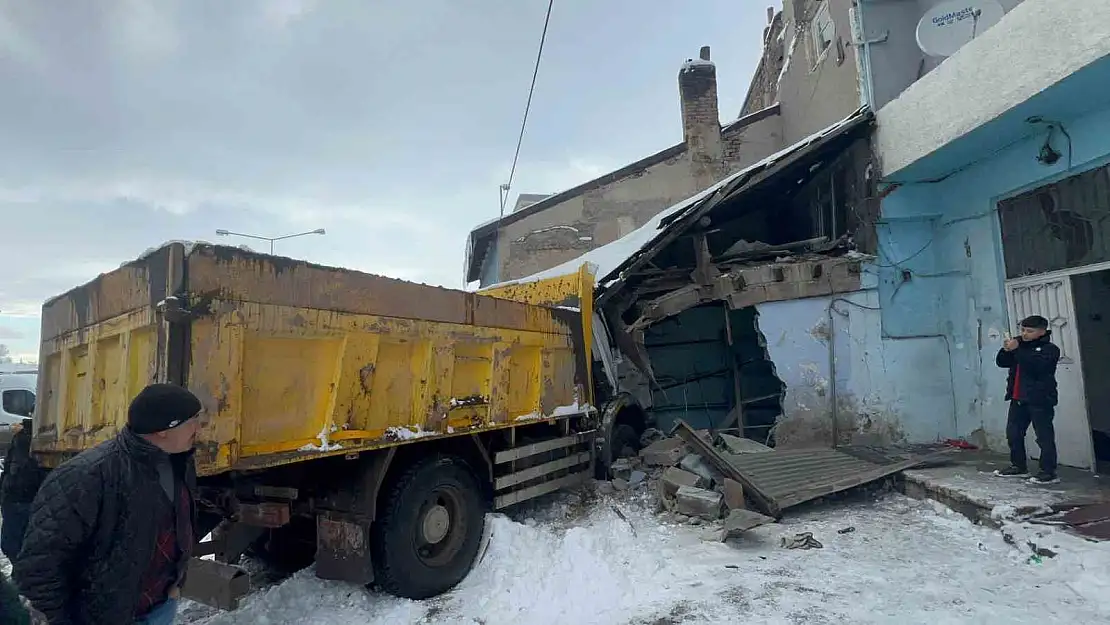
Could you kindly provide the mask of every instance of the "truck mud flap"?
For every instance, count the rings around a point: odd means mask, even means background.
[[[240,599],[250,592],[250,576],[246,571],[239,567],[193,557],[190,561],[188,572],[182,593],[183,597],[223,610],[233,610],[237,608]]]
[[[330,513],[317,515],[317,535],[316,576],[321,579],[341,581],[365,585],[374,581],[373,563],[370,548],[370,522],[363,520]]]

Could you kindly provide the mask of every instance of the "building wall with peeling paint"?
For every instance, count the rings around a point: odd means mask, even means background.
[[[879,292],[872,278],[870,288],[843,296],[800,299],[759,304],[759,324],[778,375],[787,388],[775,439],[780,447],[801,447],[833,443],[833,397],[837,407],[837,441],[842,444],[854,441],[882,443],[931,441],[952,436],[956,426],[950,399],[951,379],[947,368],[932,365],[946,354],[943,344],[925,339],[896,339],[883,337],[879,309]]]
[[[1012,332],[1017,320],[1009,319],[1005,293],[1005,274],[998,211],[999,201],[1110,162],[1110,108],[1091,102],[1106,102],[1110,95],[1110,58],[1103,58],[1024,101],[1013,103],[1009,112],[971,130],[896,171],[887,171],[885,181],[895,185],[882,202],[883,221],[879,229],[880,257],[877,263],[882,335],[928,334],[945,343],[950,356],[934,360],[933,367],[949,367],[953,381],[953,401],[956,407],[956,434],[999,451],[1006,449],[1005,373],[993,362],[1006,332]],[[882,135],[884,117],[897,128],[918,124],[923,134],[961,121],[913,118],[917,107],[900,105],[891,112],[879,112],[879,131]],[[1067,130],[1067,137],[1028,121],[1032,116],[1042,116]],[[1037,160],[1047,141],[1061,156],[1051,165]],[[904,384],[914,384],[916,376],[890,372]],[[891,140],[880,138],[878,145],[900,150]],[[903,97],[919,97],[908,91]]]
[[[496,281],[517,279],[556,266],[624,236],[647,223],[658,213],[705,189],[728,175],[780,150],[782,146],[781,121],[778,115],[772,115],[723,136],[722,156],[713,163],[697,162],[689,151],[683,150],[670,158],[546,208],[542,211],[504,226],[496,241]]]

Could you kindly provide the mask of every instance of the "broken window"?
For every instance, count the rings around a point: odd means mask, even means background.
[[[813,18],[810,25],[810,30],[812,49],[812,56],[815,66],[819,63],[828,49],[832,46],[835,36],[835,25],[831,17],[828,1],[821,1]]]
[[[1007,279],[1110,261],[1110,166],[1104,166],[1028,192],[999,203],[999,214]]]

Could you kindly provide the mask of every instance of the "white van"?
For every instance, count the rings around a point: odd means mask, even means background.
[[[14,433],[11,429],[13,425],[21,424],[23,419],[30,418],[33,414],[35,404],[37,385],[37,373],[0,373],[0,459]]]

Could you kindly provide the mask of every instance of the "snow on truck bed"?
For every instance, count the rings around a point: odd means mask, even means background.
[[[611,501],[604,501],[576,520],[511,518],[491,516],[489,549],[468,578],[450,594],[420,603],[376,594],[345,584],[320,581],[308,570],[248,598],[238,612],[204,616],[188,606],[181,621],[198,625],[400,625],[421,623],[471,625],[597,625],[841,623],[914,625],[1004,623],[1009,625],[1107,622],[1110,612],[1110,547],[1088,543],[1063,534],[1039,538],[1040,546],[1056,549],[1058,556],[1033,562],[1027,547],[1007,545],[998,531],[982,528],[938,504],[892,495],[882,500],[815,507],[775,524],[757,528],[728,544],[700,540],[701,528],[666,523],[640,506],[619,502],[627,522],[614,512]],[[825,547],[806,551],[782,549],[777,542],[782,535],[810,531]]]

